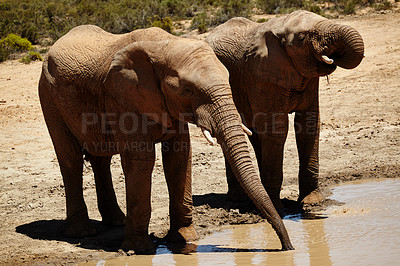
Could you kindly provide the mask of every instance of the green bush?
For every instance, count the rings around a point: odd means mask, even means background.
[[[186,2],[181,0],[162,0],[160,4],[162,9],[164,9],[167,13],[169,16],[173,16],[178,18],[178,19],[184,16],[186,12],[187,6],[186,7]]]
[[[20,36],[13,34],[9,34],[4,38],[0,40],[0,62],[2,62],[8,59],[11,54],[17,52],[28,51],[32,49],[32,45],[30,41],[25,38],[21,38]]]
[[[207,14],[204,12],[202,12],[194,17],[191,22],[191,29],[197,29],[200,34],[203,33],[207,32],[207,24],[209,24]]]
[[[7,60],[10,54],[10,51],[7,49],[6,48],[3,44],[0,44],[0,62],[3,62]]]
[[[252,2],[249,0],[231,0],[227,1],[222,1],[219,3],[220,7],[216,13],[214,17],[211,22],[211,26],[215,26],[225,22],[231,18],[236,17],[249,17],[251,13],[252,7]]]
[[[38,61],[43,61],[43,59],[42,57],[38,52],[30,51],[27,55],[19,60],[22,63],[29,64],[30,62],[40,60]]]
[[[304,3],[303,1],[293,0],[257,0],[256,3],[258,8],[267,13],[271,14],[288,13],[297,9],[304,8]]]
[[[384,10],[388,10],[392,9],[393,6],[392,5],[389,1],[385,1],[382,3],[376,4],[375,6],[375,10],[380,11]]]
[[[7,37],[1,40],[0,41],[1,44],[3,44],[11,49],[12,52],[19,51],[25,51],[30,50],[32,49],[32,45],[30,41],[29,40],[25,38],[21,38],[21,37],[15,34],[8,34]]]
[[[343,13],[347,15],[351,14],[355,14],[355,12],[356,2],[352,0],[347,1],[344,5],[344,7],[342,13]]]
[[[172,21],[170,17],[161,18],[157,15],[156,15],[151,18],[149,18],[150,26],[151,27],[158,27],[170,33],[171,33],[173,28]]]

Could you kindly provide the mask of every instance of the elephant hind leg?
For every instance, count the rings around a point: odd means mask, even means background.
[[[83,159],[82,148],[77,140],[73,135],[64,121],[55,108],[47,108],[46,104],[42,103],[43,111],[46,123],[54,146],[64,183],[66,197],[67,221],[67,226],[64,232],[66,236],[75,237],[82,237],[92,235],[96,233],[94,226],[90,223],[86,205],[84,201],[82,183]]]
[[[110,225],[117,226],[125,224],[125,216],[118,205],[115,193],[113,186],[111,172],[110,170],[111,156],[99,156],[87,155],[87,157],[91,163],[94,174],[96,185],[98,207],[101,214],[103,223]]]

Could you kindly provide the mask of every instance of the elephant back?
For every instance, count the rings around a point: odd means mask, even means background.
[[[205,40],[212,47],[214,51],[221,61],[236,61],[241,59],[245,51],[242,45],[246,41],[247,32],[258,24],[248,19],[242,17],[238,17],[229,20],[223,24],[220,25],[211,31]]]

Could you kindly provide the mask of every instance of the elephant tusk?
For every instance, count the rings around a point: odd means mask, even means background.
[[[243,130],[247,135],[251,136],[252,135],[252,131],[249,129],[243,124],[241,124],[241,126]]]
[[[328,64],[330,64],[334,63],[334,60],[329,58],[328,56],[324,55],[321,56],[323,61]]]
[[[215,145],[215,142],[212,137],[210,132],[206,129],[203,129],[202,132],[204,136],[211,145]]]

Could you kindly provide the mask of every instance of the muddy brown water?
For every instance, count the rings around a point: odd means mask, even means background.
[[[332,199],[342,202],[341,206],[333,206],[322,212],[306,216],[293,216],[285,217],[284,221],[296,251],[276,252],[280,247],[280,243],[270,225],[266,223],[249,225],[231,226],[207,236],[199,241],[179,247],[158,246],[156,255],[142,256],[126,256],[106,261],[102,260],[90,262],[84,265],[264,265],[268,264],[273,265],[400,265],[400,179],[385,179],[387,180],[350,183],[332,189]]]

